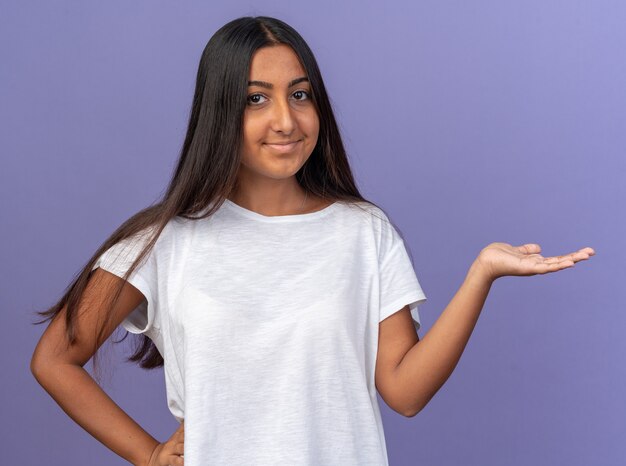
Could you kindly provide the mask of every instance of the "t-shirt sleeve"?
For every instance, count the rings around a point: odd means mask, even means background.
[[[379,322],[400,310],[408,304],[415,328],[419,329],[421,325],[418,306],[428,300],[418,280],[404,242],[402,238],[392,224],[387,219],[383,224],[381,235],[381,247],[379,255],[379,281],[380,301]]]
[[[145,333],[149,336],[160,328],[156,321],[158,300],[157,287],[156,249],[158,245],[158,240],[151,250],[129,277],[127,281],[141,292],[145,298],[120,324],[131,333],[140,334]],[[139,234],[125,239],[106,250],[97,260],[92,268],[94,270],[99,267],[121,278],[130,267],[150,238],[146,230]]]

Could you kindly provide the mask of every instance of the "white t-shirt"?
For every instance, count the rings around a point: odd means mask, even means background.
[[[386,445],[375,387],[375,371],[379,322],[409,304],[415,327],[419,328],[418,304],[426,301],[401,237],[381,209],[363,201],[357,205],[339,201],[317,212],[296,215],[264,216],[228,200],[209,218],[192,220],[177,217],[167,224],[154,248],[128,280],[147,298],[121,323],[129,332],[149,335],[163,357],[168,407],[177,421],[185,420],[185,466],[292,466],[297,465],[388,466]],[[103,254],[95,265],[122,277],[140,250],[142,234],[117,244]]]

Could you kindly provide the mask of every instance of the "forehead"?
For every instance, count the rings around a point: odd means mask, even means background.
[[[297,77],[306,76],[306,72],[300,63],[296,54],[290,46],[284,44],[262,47],[255,52],[251,60],[249,80],[261,80],[277,84],[283,84]]]

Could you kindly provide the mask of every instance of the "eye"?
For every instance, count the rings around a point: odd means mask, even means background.
[[[295,100],[301,101],[306,100],[310,98],[310,95],[308,91],[302,90],[297,90],[299,91],[295,91],[292,95],[297,99]],[[303,99],[303,96],[307,96],[305,97]]]
[[[266,98],[261,94],[257,94],[252,94],[247,97],[247,100],[248,104],[253,105],[257,105],[263,102],[258,100]]]

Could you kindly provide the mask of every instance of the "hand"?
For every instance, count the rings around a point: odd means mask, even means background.
[[[184,438],[184,419],[180,426],[166,442],[158,444],[152,453],[147,466],[184,466]]]
[[[490,244],[481,251],[476,262],[492,281],[502,276],[529,276],[553,272],[574,266],[576,262],[587,259],[596,253],[591,247],[583,248],[575,252],[560,256],[544,257],[539,254],[541,247],[537,244],[531,243],[516,247],[506,243],[496,242]]]

